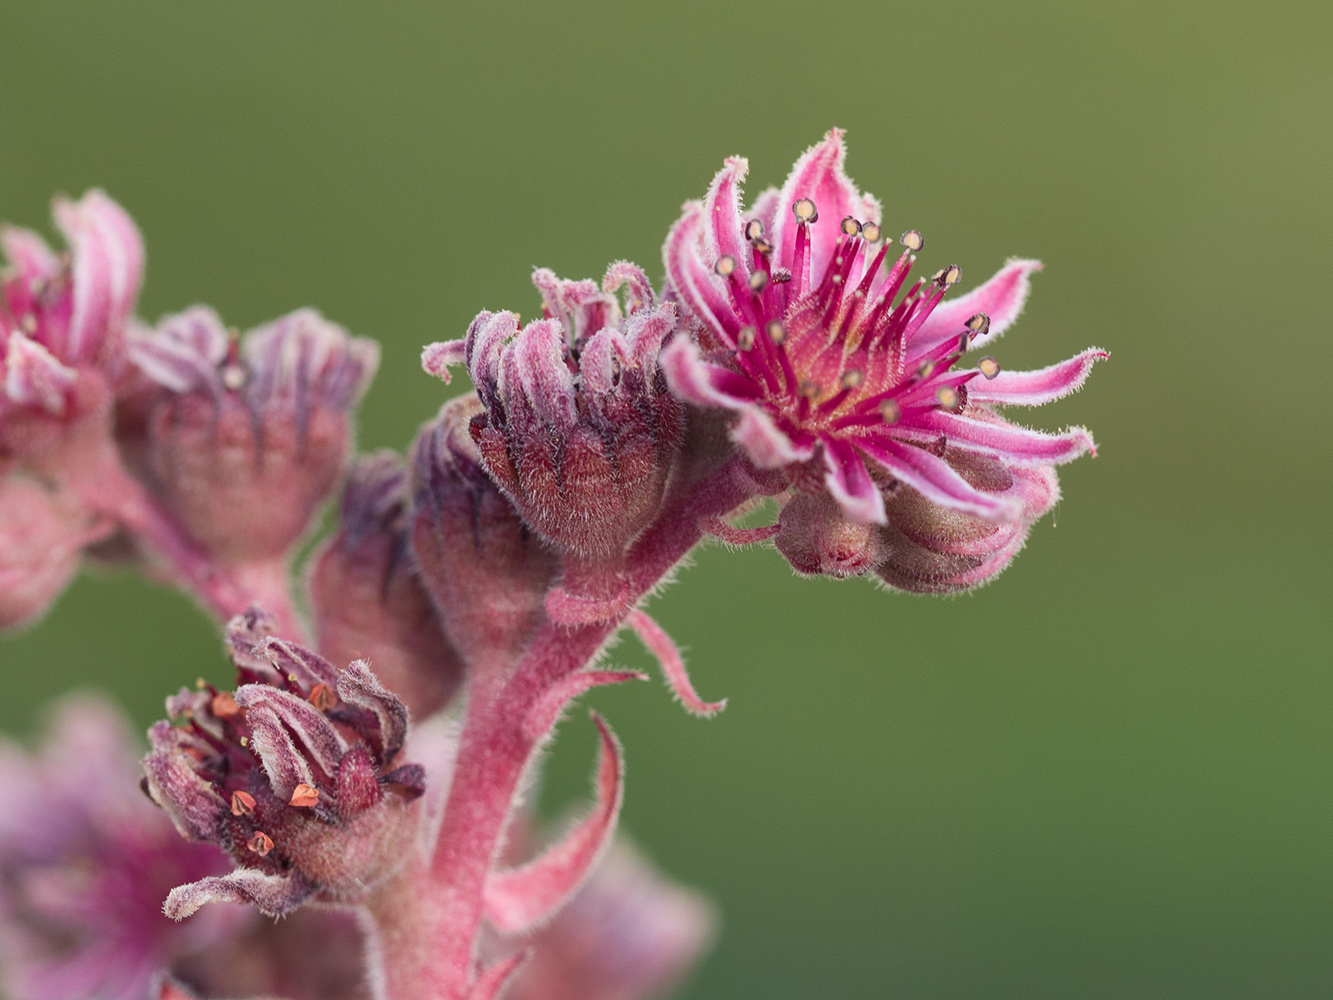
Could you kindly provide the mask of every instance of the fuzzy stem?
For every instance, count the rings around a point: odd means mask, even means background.
[[[584,667],[623,624],[623,613],[612,621],[569,627],[546,621],[507,679],[488,670],[482,684],[496,694],[474,690],[470,696],[451,788],[428,877],[414,876],[399,880],[369,912],[382,925],[378,938],[382,962],[388,972],[385,1000],[464,1000],[474,980],[476,941],[483,917],[484,891],[525,768],[542,740],[525,734],[523,720],[552,684]],[[701,538],[700,516],[725,514],[753,495],[753,482],[731,463],[703,481],[677,491],[656,520],[632,547],[627,562],[628,610],[658,584]]]

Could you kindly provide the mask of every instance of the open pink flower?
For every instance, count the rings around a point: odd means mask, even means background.
[[[781,192],[769,188],[743,212],[740,187],[749,166],[742,157],[728,158],[702,202],[689,202],[663,247],[670,288],[700,322],[696,340],[678,335],[666,348],[661,362],[674,391],[690,403],[734,411],[731,437],[758,467],[784,469],[796,489],[828,491],[851,521],[885,524],[885,489],[903,483],[934,504],[996,522],[1022,519],[1022,499],[976,488],[942,457],[942,444],[995,458],[1008,467],[1054,466],[1094,449],[1092,436],[1081,427],[1053,435],[1010,425],[986,409],[991,404],[1038,405],[1078,389],[1102,351],[1093,349],[1042,371],[1006,373],[990,356],[965,369],[960,363],[967,351],[992,343],[1021,312],[1037,261],[1013,259],[985,284],[951,302],[942,301],[960,273],[951,265],[903,290],[923,240],[916,230],[902,234],[903,253],[891,256],[877,199],[860,193],[843,172],[844,142],[836,128],[798,160]]]

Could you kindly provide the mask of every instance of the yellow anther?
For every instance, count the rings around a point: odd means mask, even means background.
[[[883,420],[887,424],[893,424],[897,423],[901,415],[901,411],[899,406],[894,400],[885,400],[880,403],[879,411]]]
[[[882,238],[882,229],[879,224],[872,222],[866,222],[861,229],[861,235],[870,243],[876,243]]]
[[[745,326],[739,332],[737,336],[737,345],[739,350],[744,351],[750,350],[753,346],[755,338],[755,329],[751,326]]]
[[[954,284],[961,278],[961,268],[957,265],[950,265],[942,271],[940,277],[941,283],[947,286]]]
[[[800,395],[808,399],[813,400],[819,397],[822,392],[822,387],[816,382],[810,379],[806,379],[801,381],[799,389]]]
[[[772,341],[776,344],[781,344],[785,342],[787,335],[785,327],[780,321],[774,320],[767,324],[766,331]]]
[[[745,231],[747,239],[752,241],[761,239],[764,235],[764,227],[762,221],[758,219],[752,219],[747,223]]]
[[[954,411],[958,409],[961,401],[960,395],[953,387],[943,386],[936,390],[936,397],[937,401],[942,408],[949,411]]]
[[[842,220],[841,225],[842,232],[846,235],[851,236],[858,234],[861,230],[861,225],[854,217],[849,215]]]
[[[752,291],[756,293],[761,293],[769,281],[769,275],[767,271],[762,270],[758,270],[751,274],[748,283]]]
[[[922,362],[918,369],[918,377],[924,379],[929,377],[934,372],[936,365],[933,360],[927,360]]]
[[[726,277],[733,273],[736,266],[736,261],[731,255],[725,255],[719,258],[715,266],[716,273],[721,276]]]
[[[972,333],[980,335],[988,332],[990,324],[990,319],[988,315],[984,313],[976,313],[967,320],[965,325]]]
[[[814,201],[808,198],[800,198],[791,206],[798,223],[809,224],[814,223],[818,217],[818,212]]]
[[[978,362],[978,368],[986,379],[993,379],[1001,372],[1001,367],[998,361],[992,356],[987,356],[982,358]]]
[[[921,251],[924,246],[924,240],[921,233],[915,230],[908,230],[902,234],[900,241],[901,245],[911,252],[916,253]]]
[[[849,369],[841,375],[840,383],[843,389],[854,389],[860,386],[864,381],[864,373],[855,369]]]

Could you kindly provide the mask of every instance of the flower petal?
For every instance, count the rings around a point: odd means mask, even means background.
[[[426,346],[422,351],[421,362],[424,371],[439,378],[447,384],[451,381],[450,366],[466,362],[466,339],[456,339],[447,341],[436,342]]]
[[[1091,348],[1070,359],[1039,370],[1018,372],[1002,371],[991,380],[975,379],[969,384],[968,397],[971,401],[1015,405],[1035,406],[1056,400],[1080,389],[1087,378],[1095,362],[1109,357],[1109,353],[1099,348]]]
[[[1085,428],[1075,427],[1062,434],[1053,435],[1005,423],[973,420],[965,416],[939,411],[922,414],[916,421],[917,425],[944,435],[952,446],[995,456],[1007,463],[1018,466],[1054,465],[1067,463],[1090,451],[1095,454],[1095,444],[1091,435]]]
[[[601,742],[596,780],[596,803],[592,812],[559,843],[531,862],[516,869],[491,872],[485,887],[486,917],[503,934],[520,934],[552,916],[580,887],[610,843],[623,798],[623,753],[618,741],[602,718],[594,712],[592,717],[598,728]]]
[[[826,438],[823,442],[825,459],[828,469],[825,478],[826,488],[848,518],[862,524],[880,524],[887,523],[883,497],[879,489],[871,479],[861,456],[850,443],[838,439]]]
[[[745,221],[752,219],[757,219],[763,224],[765,233],[771,236],[775,227],[779,205],[780,193],[778,187],[769,187],[760,193],[755,199],[745,216]]]
[[[3,388],[6,395],[17,404],[39,407],[49,413],[58,416],[64,413],[67,393],[77,380],[77,372],[56,359],[47,348],[17,331],[11,331],[7,347],[4,369],[5,380]]]
[[[97,357],[108,336],[119,336],[124,322],[132,308],[141,283],[144,258],[142,240],[133,222],[121,207],[101,191],[92,190],[76,203],[60,199],[54,205],[54,217],[72,249],[73,312],[70,319],[66,357],[73,361],[91,361]]]
[[[750,254],[741,227],[741,208],[740,187],[748,171],[748,162],[744,157],[734,156],[726,159],[724,167],[717,174],[712,182],[705,198],[705,209],[710,252],[718,258],[725,255],[730,255],[741,269],[741,273],[748,276],[750,269]]]
[[[266,874],[254,869],[240,868],[222,877],[209,877],[172,889],[163,907],[164,915],[178,921],[190,916],[207,903],[238,903],[255,905],[263,914],[274,917],[282,916],[295,910],[315,893],[315,886],[298,874],[287,876]]]
[[[730,436],[747,454],[759,468],[776,468],[790,464],[807,461],[814,456],[814,442],[800,443],[794,441],[778,427],[768,413],[756,406],[746,406],[741,412],[739,419],[732,425]]]
[[[734,346],[741,324],[710,268],[700,257],[705,215],[702,202],[688,202],[683,208],[683,214],[670,231],[663,248],[663,258],[669,280],[687,306],[723,343]]]
[[[920,448],[900,443],[884,435],[860,437],[857,444],[863,451],[882,464],[897,478],[920,493],[927,499],[953,509],[998,521],[1011,521],[1019,515],[1022,505],[1011,499],[1003,498],[977,490],[942,459]]]
[[[759,388],[745,376],[727,369],[705,362],[697,345],[685,336],[678,336],[669,343],[660,356],[660,362],[669,386],[674,394],[686,402],[701,406],[718,406],[742,411],[761,394]]]
[[[402,701],[380,683],[365,660],[356,660],[340,673],[336,688],[339,697],[351,705],[371,711],[377,718],[381,743],[381,763],[387,765],[396,757],[406,741],[408,725],[408,712]]]
[[[956,339],[965,329],[966,320],[978,313],[985,313],[990,319],[989,332],[970,341],[970,348],[978,348],[998,338],[1017,318],[1023,309],[1030,287],[1030,274],[1043,268],[1040,261],[1024,259],[1011,259],[991,279],[958,298],[941,302],[914,334],[908,347],[909,356],[916,357],[952,338]]]

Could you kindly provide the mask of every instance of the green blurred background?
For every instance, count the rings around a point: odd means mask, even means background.
[[[726,915],[722,940],[685,994],[691,998],[924,997],[1328,997],[1333,990],[1333,678],[1330,655],[1328,317],[1333,20],[1325,3],[1103,4],[682,3],[656,4],[10,3],[0,22],[0,216],[46,228],[50,194],[101,184],[136,215],[150,248],[145,317],[206,300],[242,328],[306,303],[386,345],[384,365],[362,411],[363,445],[402,447],[447,392],[417,369],[420,344],[460,334],[479,308],[537,309],[529,267],[597,277],[611,258],[632,257],[660,277],[660,242],[684,198],[700,196],[725,154],[751,157],[751,190],[782,180],[792,160],[832,124],[848,129],[852,177],[884,200],[889,229],[920,228],[928,237],[927,268],[959,262],[967,288],[1015,253],[1046,260],[1025,317],[996,350],[1006,367],[1042,366],[1094,343],[1113,351],[1083,393],[1032,415],[1041,427],[1083,422],[1096,431],[1102,453],[1062,472],[1065,500],[998,584],[957,600],[919,599],[794,577],[775,553],[707,551],[653,609],[691,654],[697,687],[731,705],[711,723],[686,717],[656,684],[596,696],[629,749],[626,825],[670,872],[710,890]],[[28,734],[41,704],[75,684],[115,693],[145,725],[177,683],[227,674],[214,630],[184,599],[124,576],[84,576],[37,629],[0,642],[0,724]],[[575,714],[555,748],[543,801],[552,812],[585,792],[595,737]],[[614,659],[647,665],[629,640]]]

